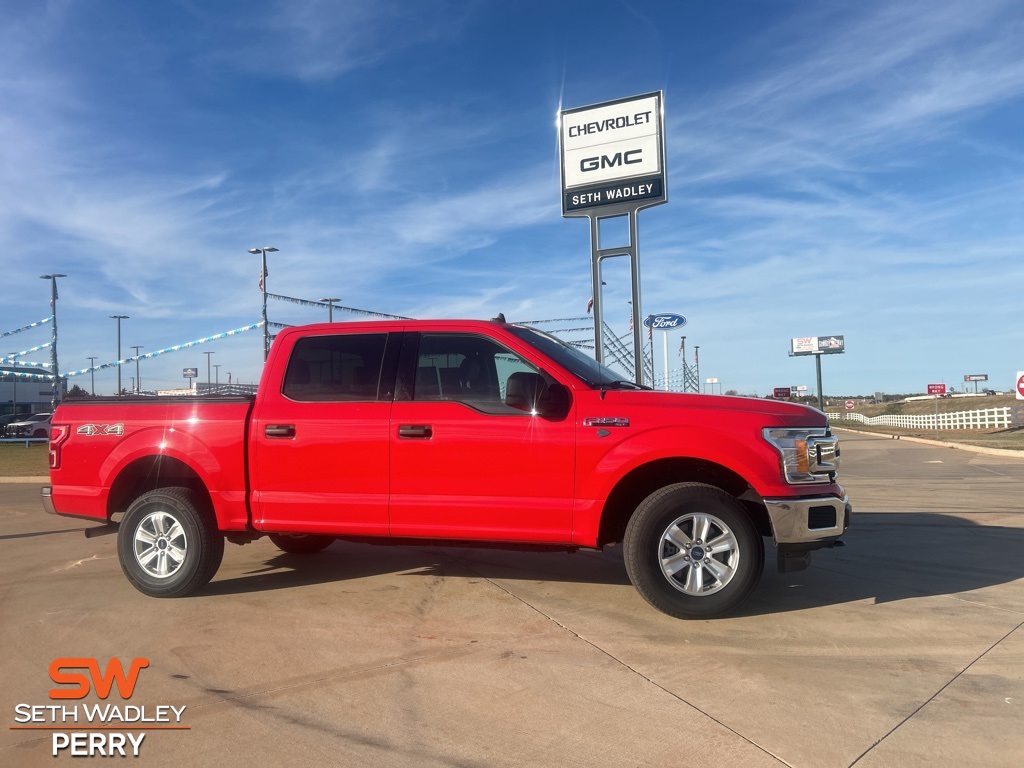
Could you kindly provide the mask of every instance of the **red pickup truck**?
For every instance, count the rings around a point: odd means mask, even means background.
[[[53,416],[50,450],[51,484],[41,492],[48,512],[105,523],[86,535],[117,531],[120,565],[133,586],[151,597],[185,596],[201,588],[216,574],[227,541],[241,545],[265,535],[287,553],[316,553],[337,539],[392,545],[437,543],[562,549],[599,548],[621,542],[629,578],[647,602],[681,619],[719,616],[739,606],[756,588],[764,563],[764,537],[774,538],[782,572],[807,568],[811,550],[834,545],[849,525],[851,509],[835,475],[840,451],[823,412],[799,405],[756,399],[661,392],[638,386],[551,335],[498,318],[493,321],[393,321],[312,325],[284,330],[276,337],[255,397],[118,398],[67,400]]]

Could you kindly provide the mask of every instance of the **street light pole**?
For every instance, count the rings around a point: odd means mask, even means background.
[[[268,274],[267,267],[266,254],[279,251],[276,247],[264,246],[266,247],[252,248],[247,251],[252,254],[260,253],[262,257],[261,262],[261,270],[260,285],[262,296],[262,312],[261,316],[263,329],[263,358],[265,363],[269,354],[269,332],[267,320],[267,292],[266,279]]]
[[[50,304],[52,312],[51,366],[52,379],[51,394],[51,412],[56,409],[58,394],[61,391],[58,366],[57,347],[58,336],[57,329],[57,322],[56,303],[58,296],[56,279],[66,277],[66,274],[55,273],[40,276],[40,279],[51,280],[51,297]]]
[[[216,352],[213,351],[206,351],[202,352],[207,356],[207,367],[208,371],[207,382],[208,387],[207,394],[211,393],[210,392],[211,386],[211,360],[210,356]]]
[[[215,373],[215,386],[219,391],[219,368],[222,366],[219,364],[214,364],[213,366]]]
[[[96,356],[89,356],[90,364],[91,393],[92,396],[95,396],[95,385],[94,380],[95,364],[95,360],[99,358]]]
[[[144,345],[133,345],[132,348],[135,352],[136,371],[135,384],[133,388],[136,394],[141,393],[141,378],[139,368],[139,349],[143,348]]]
[[[329,323],[333,323],[333,304],[342,300],[339,298],[321,298],[320,301],[328,304],[329,316]]]
[[[12,405],[12,415],[16,415],[18,413],[17,408],[17,365],[16,363],[18,355],[15,351],[9,356],[12,361],[13,396]]]
[[[117,396],[121,395],[122,388],[121,375],[121,367],[120,363],[121,359],[121,320],[130,318],[126,315],[114,315],[109,317],[117,320],[117,371]]]

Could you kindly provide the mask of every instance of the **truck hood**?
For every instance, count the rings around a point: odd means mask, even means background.
[[[751,417],[759,417],[764,426],[813,427],[827,427],[829,418],[821,411],[810,406],[767,399],[714,395],[676,393],[646,390],[605,390],[604,406],[612,408],[619,406],[631,409],[635,408],[664,410],[667,417],[677,409],[681,422],[693,421],[693,415],[700,414],[705,417],[713,417],[715,413],[728,412],[742,418],[741,414]]]

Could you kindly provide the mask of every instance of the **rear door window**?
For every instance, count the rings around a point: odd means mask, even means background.
[[[311,336],[300,339],[295,346],[285,374],[282,391],[285,397],[297,401],[325,402],[336,401],[372,401],[377,399],[388,333]]]

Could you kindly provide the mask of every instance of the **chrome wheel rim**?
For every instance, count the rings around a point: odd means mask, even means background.
[[[134,539],[134,554],[137,564],[150,576],[160,579],[166,579],[177,573],[184,563],[188,547],[188,541],[184,530],[179,521],[172,515],[164,511],[156,511],[145,516],[135,530]]]
[[[740,552],[735,534],[725,522],[713,515],[702,513],[694,513],[679,517],[668,526],[658,540],[658,559],[663,575],[674,588],[690,596],[707,596],[724,589],[734,577],[740,561]]]

